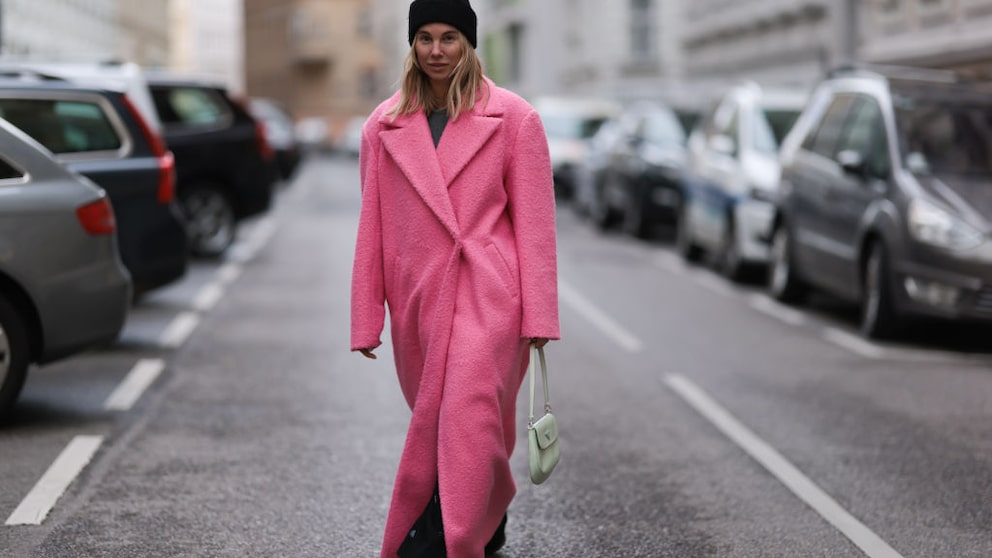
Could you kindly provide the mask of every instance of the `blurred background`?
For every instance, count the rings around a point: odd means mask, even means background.
[[[479,18],[479,48],[488,74],[498,83],[529,98],[563,94],[614,98],[621,101],[651,98],[696,111],[710,102],[731,83],[745,77],[767,86],[811,87],[828,69],[850,60],[956,69],[984,76],[992,69],[992,0],[630,0],[605,3],[599,0],[473,0]],[[351,121],[364,115],[395,88],[406,48],[407,0],[27,0],[1,0],[2,36],[0,47],[4,56],[46,59],[115,59],[222,79],[234,92],[273,99],[285,107],[312,142],[344,142]]]

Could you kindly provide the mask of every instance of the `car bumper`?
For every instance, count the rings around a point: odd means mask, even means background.
[[[972,257],[965,259],[932,249],[900,264],[893,264],[895,289],[900,309],[912,313],[943,318],[982,321],[992,323],[992,239],[984,246],[972,253]]]
[[[86,349],[110,343],[118,337],[124,325],[132,297],[132,285],[128,274],[121,265],[107,261],[95,265],[50,277],[37,300],[44,302],[38,308],[43,329],[44,347],[39,359],[41,365],[79,352]]]
[[[770,237],[775,208],[773,204],[769,202],[752,198],[746,198],[739,201],[735,208],[735,222],[737,238],[739,242],[738,250],[742,259],[750,263],[767,264],[770,260]]]

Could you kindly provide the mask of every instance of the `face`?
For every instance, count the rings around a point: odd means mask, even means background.
[[[462,43],[459,38],[459,31],[453,26],[442,23],[431,23],[423,26],[417,31],[414,43],[418,65],[427,75],[434,84],[446,86],[450,81],[456,66],[462,56]]]

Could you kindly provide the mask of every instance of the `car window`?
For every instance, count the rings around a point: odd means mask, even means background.
[[[877,102],[871,98],[859,96],[853,106],[850,117],[836,152],[848,150],[859,153],[865,162],[868,175],[883,179],[888,175],[890,167],[883,115]]]
[[[803,147],[815,153],[832,159],[836,153],[836,147],[845,122],[854,103],[855,96],[847,94],[840,94],[833,100],[819,124],[805,141]]]
[[[193,87],[153,88],[153,98],[162,121],[166,125],[176,125],[194,127],[223,127],[228,125],[232,118],[230,110],[227,104],[215,91]]]
[[[992,104],[956,103],[952,100],[942,101],[914,102],[896,98],[896,119],[902,141],[907,168],[913,172],[926,173],[992,174]]]
[[[590,139],[608,118],[604,116],[584,116],[576,114],[556,113],[543,113],[541,117],[542,123],[548,136],[554,138],[577,139]]]
[[[21,179],[24,177],[25,173],[1,156],[0,157],[0,180],[10,180]]]
[[[685,133],[683,128],[677,117],[674,114],[666,112],[656,112],[648,115],[644,121],[643,130],[643,135],[646,141],[660,145],[685,145]]]
[[[0,116],[6,119],[56,154],[115,151],[121,148],[123,141],[102,106],[96,102],[71,100],[32,99],[4,98],[0,100]]]
[[[795,122],[799,115],[799,110],[756,108],[753,115],[755,124],[752,139],[756,151],[767,153],[776,153],[782,141]]]

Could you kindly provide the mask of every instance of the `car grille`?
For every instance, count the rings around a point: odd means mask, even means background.
[[[980,313],[985,313],[992,314],[992,286],[984,286],[977,294],[975,302],[975,309]]]

